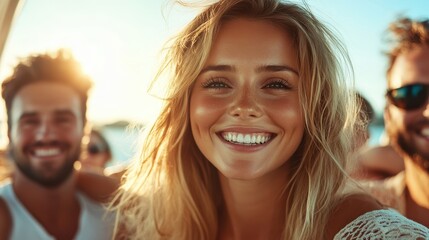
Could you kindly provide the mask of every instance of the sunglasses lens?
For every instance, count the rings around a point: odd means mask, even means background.
[[[95,145],[89,145],[88,148],[88,153],[91,154],[97,154],[103,151],[97,146]]]
[[[413,84],[415,85],[410,85],[388,91],[388,96],[393,104],[399,108],[410,110],[416,109],[422,107],[426,103],[428,96],[429,91],[428,90],[428,86],[421,84]]]

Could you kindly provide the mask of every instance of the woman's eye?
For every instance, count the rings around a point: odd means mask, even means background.
[[[202,87],[205,88],[219,89],[224,88],[231,88],[224,80],[220,79],[211,79],[207,81],[203,83],[202,82]]]
[[[288,82],[284,80],[274,80],[263,86],[263,89],[291,89]]]

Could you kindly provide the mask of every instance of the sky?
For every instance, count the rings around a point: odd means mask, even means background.
[[[157,115],[162,102],[147,91],[148,87],[156,72],[161,59],[159,55],[164,43],[178,31],[197,14],[198,9],[185,8],[172,4],[171,0],[24,0],[15,19],[0,62],[0,79],[3,80],[10,72],[19,59],[29,54],[53,51],[59,48],[69,48],[81,63],[85,71],[94,81],[88,105],[88,117],[91,121],[105,123],[121,120],[145,123]],[[383,37],[388,24],[400,14],[414,18],[428,18],[429,0],[361,0],[357,1],[335,0],[306,0],[312,11],[338,35],[348,49],[354,69],[356,87],[371,103],[379,115],[384,105],[385,73],[387,60],[383,54],[386,47]],[[4,121],[6,117],[4,111],[0,108],[0,120]]]

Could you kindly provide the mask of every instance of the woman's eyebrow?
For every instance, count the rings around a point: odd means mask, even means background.
[[[233,66],[229,65],[208,65],[201,70],[200,74],[210,71],[235,71],[235,68]]]
[[[299,75],[298,71],[294,69],[294,68],[287,65],[264,65],[257,68],[256,72],[267,72],[265,71],[272,72],[276,72],[285,71],[292,72],[299,76]],[[201,70],[200,74],[202,74],[209,71],[234,71],[237,69],[233,66],[220,64],[221,65],[209,65],[205,67]]]
[[[298,71],[294,69],[294,68],[287,65],[265,65],[257,68],[257,72],[266,72],[264,71],[275,72],[286,71],[295,73],[298,77],[299,75]]]

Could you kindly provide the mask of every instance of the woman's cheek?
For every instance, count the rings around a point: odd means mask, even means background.
[[[191,99],[191,121],[194,122],[210,124],[215,122],[220,116],[224,114],[227,105],[227,101],[225,99],[208,96],[195,95]]]

